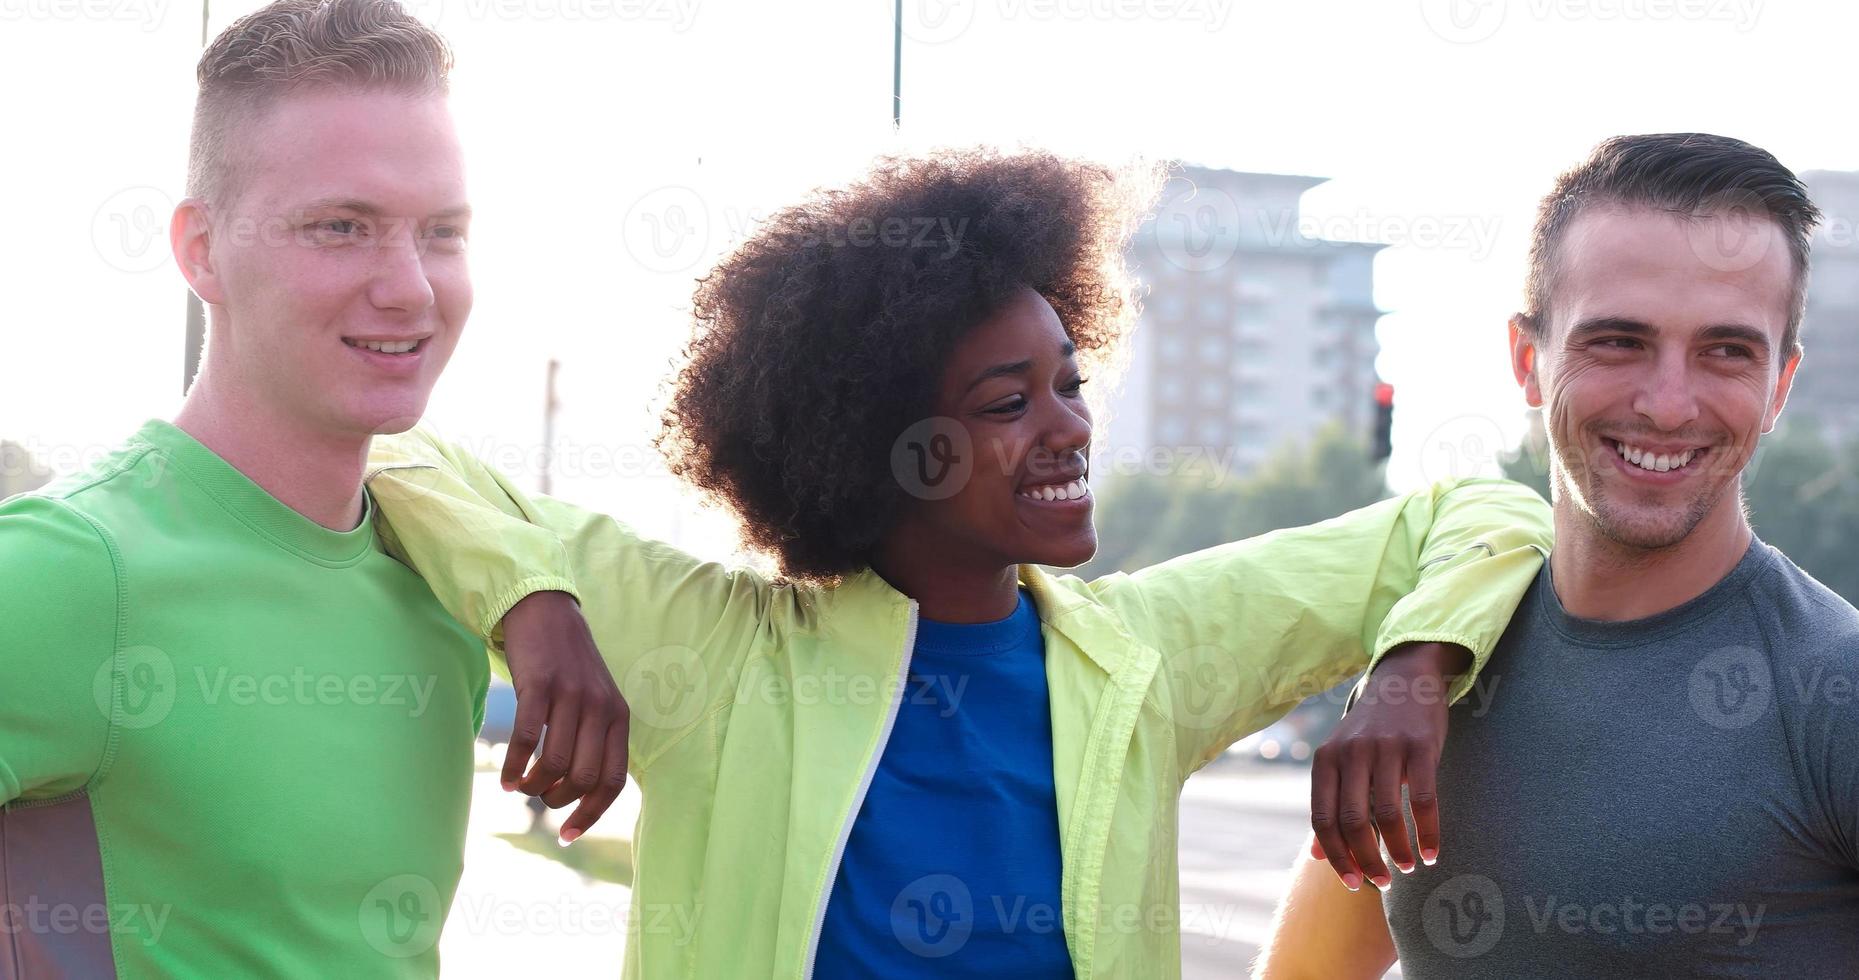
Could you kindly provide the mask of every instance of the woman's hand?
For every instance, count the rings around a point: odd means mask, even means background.
[[[1365,680],[1358,699],[1314,756],[1312,775],[1313,858],[1327,860],[1348,889],[1358,890],[1364,877],[1385,891],[1392,878],[1381,856],[1378,835],[1402,873],[1412,872],[1415,860],[1402,804],[1402,787],[1406,787],[1421,859],[1430,865],[1436,860],[1439,846],[1436,776],[1447,728],[1448,695],[1452,677],[1471,666],[1471,652],[1454,644],[1423,643],[1403,645],[1388,653]]]
[[[550,808],[559,808],[578,799],[580,804],[561,826],[561,841],[571,843],[602,816],[626,785],[630,711],[597,647],[577,603],[568,593],[547,591],[530,594],[513,606],[502,621],[506,656],[517,697],[515,722],[502,773],[502,787],[541,797]],[[543,751],[527,775],[523,771],[541,742]]]

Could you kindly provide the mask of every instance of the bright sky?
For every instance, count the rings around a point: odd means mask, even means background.
[[[1392,243],[1376,260],[1382,374],[1400,392],[1390,481],[1402,489],[1517,438],[1524,415],[1503,358],[1503,324],[1517,299],[1532,209],[1555,175],[1607,134],[1694,129],[1732,134],[1766,147],[1795,169],[1859,169],[1859,136],[1847,118],[1859,17],[1848,3],[1769,0],[1279,0],[905,0],[904,127],[891,132],[892,12],[886,0],[420,0],[459,53],[453,100],[470,153],[476,312],[428,417],[508,469],[534,474],[546,361],[561,359],[558,492],[706,552],[728,550],[727,526],[700,516],[642,462],[658,383],[684,335],[690,282],[754,221],[813,187],[854,177],[873,155],[938,145],[1029,143],[1117,162],[1140,156],[1333,178],[1304,198],[1308,231]],[[0,432],[64,469],[179,405],[184,286],[167,255],[166,218],[182,182],[200,27],[199,0],[0,0],[0,118],[11,231],[0,238],[9,289],[0,328]],[[258,4],[214,0],[213,31]]]

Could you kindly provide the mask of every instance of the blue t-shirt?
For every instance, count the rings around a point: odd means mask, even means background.
[[[1029,593],[1022,589],[1016,610],[1002,621],[958,625],[920,619],[909,675],[895,725],[849,837],[827,909],[816,958],[816,978],[1073,977],[1060,916],[1061,855],[1052,765],[1051,728],[1040,623]]]

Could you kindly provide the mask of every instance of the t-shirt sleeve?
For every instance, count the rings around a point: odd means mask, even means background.
[[[25,495],[0,504],[0,640],[0,806],[18,800],[51,799],[84,788],[104,763],[112,718],[124,681],[124,652],[118,649],[117,563],[99,528],[59,500]]]
[[[1774,678],[1782,703],[1790,709],[1784,715],[1809,797],[1807,804],[1823,817],[1830,859],[1859,871],[1859,627],[1831,636],[1798,641],[1787,668],[1777,672]]]

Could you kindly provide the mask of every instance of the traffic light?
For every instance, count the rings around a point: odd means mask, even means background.
[[[1371,436],[1371,462],[1382,462],[1388,459],[1392,453],[1391,435],[1394,395],[1393,385],[1383,382],[1378,382],[1375,387],[1374,400],[1374,413]]]

